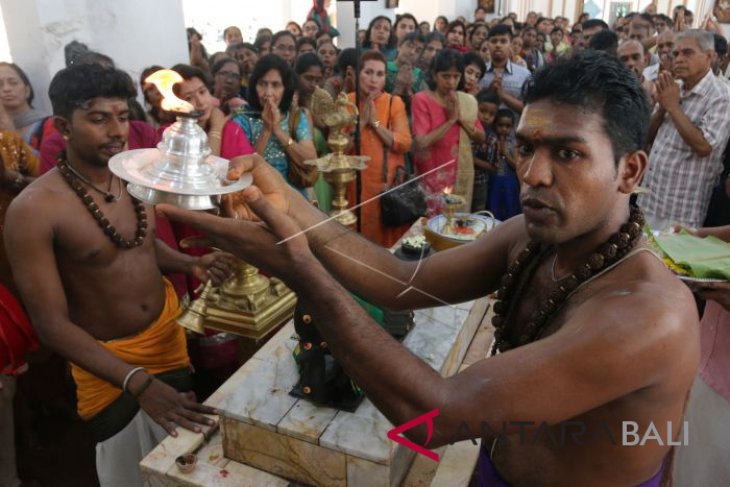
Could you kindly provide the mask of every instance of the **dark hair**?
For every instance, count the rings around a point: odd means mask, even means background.
[[[489,29],[485,23],[479,22],[480,23],[475,23],[473,24],[468,36],[469,42],[471,44],[472,39],[474,35],[478,28],[482,27],[486,29],[487,31],[487,37],[489,34]]]
[[[534,75],[525,84],[523,97],[526,104],[547,100],[557,103],[577,106],[602,115],[604,131],[611,141],[614,159],[617,163],[625,154],[642,149],[646,141],[649,124],[650,106],[645,93],[638,78],[630,75],[629,71],[618,59],[603,52],[585,51],[569,57],[562,57],[553,63],[535,71]]]
[[[536,26],[540,24],[542,22],[548,20],[548,21],[551,20],[550,18],[546,17],[539,17],[536,22],[535,25]]]
[[[385,20],[391,25],[390,37],[387,43],[387,48],[393,47],[393,41],[394,37],[393,33],[394,29],[391,20],[387,16],[379,15],[372,19],[368,26],[362,48],[372,48],[371,35],[372,29],[375,23],[381,20]]]
[[[425,39],[423,35],[419,32],[418,31],[414,31],[407,34],[403,39],[399,45],[401,45],[407,41],[425,44]]]
[[[650,14],[646,13],[641,13],[637,15],[643,20],[647,22],[653,27],[655,27],[655,25],[654,20]]]
[[[485,88],[480,90],[476,96],[477,103],[488,103],[493,104],[499,106],[501,102],[499,96],[495,90],[487,89],[489,88]]]
[[[333,39],[332,33],[329,31],[323,30],[319,30],[316,34],[314,39],[318,42],[325,36],[329,37],[330,41],[331,40]]]
[[[303,33],[301,26],[296,22],[294,21],[289,21],[288,23],[287,21],[286,28],[287,28],[291,25],[292,25],[296,26],[299,32],[300,37]]]
[[[297,40],[295,36],[290,32],[285,30],[281,31],[280,31],[273,35],[271,39],[271,43],[272,49],[278,40],[284,37],[290,37],[295,45],[296,45]],[[315,46],[316,48],[316,43]]]
[[[582,27],[584,31],[587,29],[595,27],[600,27],[605,30],[608,30],[609,28],[608,24],[604,21],[600,19],[589,19],[582,23]]]
[[[261,35],[256,38],[254,42],[255,52],[260,53],[262,48],[263,44],[268,42],[271,45],[272,38],[270,36],[266,35]]]
[[[451,49],[443,49],[432,59],[427,78],[427,84],[432,91],[436,88],[435,75],[440,72],[444,72],[453,69],[457,70],[459,73],[463,73],[464,68],[463,57],[461,54]],[[457,91],[463,91],[464,81],[463,76],[462,75],[457,87]]]
[[[317,45],[315,40],[313,38],[309,37],[300,37],[296,42],[296,50],[298,54],[299,50],[303,45],[308,44],[312,46],[315,50],[317,49]]]
[[[721,35],[714,33],[714,49],[717,54],[721,57],[726,55],[728,50],[728,41]]]
[[[481,10],[485,11],[486,14],[486,10],[483,6],[479,5],[475,10],[474,13],[479,12],[477,11]]]
[[[288,63],[278,56],[274,54],[268,54],[258,60],[249,79],[248,99],[251,109],[255,111],[262,111],[263,107],[259,99],[256,87],[259,80],[267,73],[272,70],[276,70],[280,74],[284,88],[284,93],[278,108],[283,114],[290,110],[294,94],[297,89],[297,77],[292,68]]]
[[[27,75],[17,64],[13,63],[4,62],[0,62],[0,66],[8,67],[14,70],[25,86],[29,88],[29,93],[26,101],[32,109],[32,102],[34,98],[34,91],[32,86]]]
[[[464,41],[466,41],[466,27],[464,23],[462,21],[458,20],[454,20],[448,24],[445,32],[445,36],[447,37],[449,33],[456,29],[455,28],[461,26],[464,37]]]
[[[511,27],[507,25],[503,24],[499,24],[490,29],[489,31],[487,39],[490,39],[497,36],[504,35],[508,36],[511,40],[513,37],[513,33]]]
[[[97,64],[112,68],[116,67],[114,62],[112,58],[108,56],[98,52],[92,51],[88,51],[79,55],[72,60],[71,59],[71,64],[75,65],[84,64]]]
[[[65,64],[68,68],[75,60],[79,56],[84,53],[89,51],[88,47],[87,45],[75,40],[73,40],[64,47],[64,52]]]
[[[470,51],[463,55],[463,65],[465,70],[468,65],[475,64],[480,69],[481,73],[481,77],[483,77],[486,72],[486,64],[479,54]]]
[[[398,25],[402,20],[409,19],[413,21],[415,25],[415,28],[418,29],[419,25],[419,24],[416,18],[412,14],[408,13],[404,13],[396,16],[396,20],[394,24],[393,25],[393,31],[395,31]]]
[[[440,16],[437,16],[434,22],[434,30],[436,27],[436,22],[437,24],[439,20],[442,20],[448,25],[449,22],[447,17],[442,15],[438,15]]]
[[[598,51],[603,51],[615,57],[617,51],[619,39],[617,34],[610,30],[602,30],[592,36],[589,42],[588,49]]]
[[[693,12],[688,9],[685,6],[684,12],[684,16],[694,16]]]
[[[238,62],[234,59],[229,57],[225,57],[215,62],[211,68],[211,74],[216,75],[225,65],[230,64],[235,64],[238,71],[239,67]]]
[[[240,32],[238,33],[242,33],[241,29],[239,27],[235,26],[229,26],[225,28],[223,32],[223,38],[225,39],[226,36],[228,32],[232,29],[236,29]]]
[[[201,39],[201,42],[203,37],[201,33],[192,27],[188,27],[187,29],[186,27],[187,38],[189,42],[190,40],[193,35],[197,35],[200,41]]]
[[[179,74],[186,81],[196,78],[200,79],[212,94],[212,82],[210,76],[204,71],[197,67],[181,63],[180,63],[173,66],[171,69]],[[179,84],[173,87],[173,91],[178,94]]]
[[[425,37],[425,41],[424,44],[427,45],[432,42],[435,41],[441,42],[443,46],[444,45],[446,44],[446,40],[444,35],[442,33],[434,31],[435,32],[431,32]]]
[[[324,66],[321,60],[318,55],[312,52],[308,52],[310,53],[305,53],[298,57],[295,63],[294,70],[297,75],[300,75],[304,73],[310,68],[316,66],[320,67],[324,73]]]
[[[531,31],[535,31],[537,34],[537,29],[533,26],[528,25],[522,30],[521,34],[523,35],[528,32]]]
[[[564,32],[562,28],[560,27],[554,27],[551,31],[550,33],[553,34],[558,32],[562,34],[560,35],[564,35]]]
[[[513,111],[509,109],[503,108],[497,110],[497,112],[494,120],[496,121],[500,118],[509,118],[512,122],[513,126],[515,122],[515,115]]]
[[[657,18],[664,21],[667,25],[672,26],[673,24],[673,20],[668,16],[664,14],[659,14],[656,16],[655,23]]]
[[[70,120],[74,111],[82,107],[91,100],[98,97],[111,98],[119,98],[127,100],[135,97],[137,93],[131,77],[123,71],[94,64],[84,64],[82,65],[73,65],[58,72],[51,81],[48,94],[52,104],[54,115],[63,117]]]
[[[358,64],[357,52],[355,48],[344,48],[340,53],[338,57],[337,65],[339,70],[343,77],[345,76],[348,67],[351,67],[356,74],[357,72],[357,62]]]
[[[271,36],[273,35],[273,31],[269,28],[267,27],[263,27],[258,29],[256,37],[258,38],[259,37],[264,35]]]
[[[243,42],[245,43],[240,43],[228,46],[225,52],[230,56],[235,56],[235,52],[242,49],[246,49],[258,54],[258,49],[254,44]]]

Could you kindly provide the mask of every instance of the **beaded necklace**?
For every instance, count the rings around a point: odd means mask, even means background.
[[[530,241],[527,246],[510,266],[501,280],[501,286],[496,293],[497,300],[493,307],[495,314],[492,319],[492,323],[495,327],[495,338],[491,355],[536,341],[547,327],[550,321],[572,293],[583,283],[620,260],[635,246],[641,236],[644,223],[644,217],[640,209],[634,206],[631,210],[628,222],[622,225],[619,231],[610,236],[607,241],[600,245],[592,255],[570,275],[556,283],[556,287],[530,316],[530,320],[514,344],[508,339],[507,332],[511,330],[510,325],[514,325],[512,318],[519,299],[530,277],[544,257],[555,251],[554,245],[544,246],[534,241]]]
[[[81,183],[86,178],[80,178],[77,172],[70,167],[64,153],[63,152],[59,158],[57,167],[59,171],[69,185],[76,193],[103,231],[118,248],[129,249],[142,245],[145,239],[147,231],[147,216],[144,204],[140,201],[133,198],[132,199],[137,221],[137,226],[134,238],[129,240],[124,238],[104,215],[101,210]]]

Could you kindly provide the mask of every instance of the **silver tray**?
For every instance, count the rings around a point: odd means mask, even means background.
[[[245,174],[237,181],[230,181],[226,179],[229,163],[227,159],[214,156],[209,156],[204,160],[199,172],[193,180],[183,181],[169,176],[173,171],[169,173],[159,173],[154,166],[161,159],[162,155],[158,149],[135,149],[120,153],[112,157],[109,162],[109,168],[114,174],[133,185],[132,191],[138,193],[146,188],[174,195],[197,196],[212,196],[232,193],[240,191],[251,185],[253,181],[251,174]],[[151,174],[161,174],[160,178],[149,175]]]

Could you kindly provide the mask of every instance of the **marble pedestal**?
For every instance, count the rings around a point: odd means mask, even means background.
[[[388,440],[386,434],[393,426],[367,399],[353,413],[317,406],[288,394],[299,377],[291,353],[297,342],[291,323],[280,331],[237,372],[235,388],[220,405],[223,454],[226,458],[255,467],[275,475],[310,485],[343,486],[383,486],[400,485],[416,453]],[[465,357],[467,349],[486,313],[488,305],[486,298],[474,302],[416,311],[415,326],[402,344],[444,376],[455,374]]]

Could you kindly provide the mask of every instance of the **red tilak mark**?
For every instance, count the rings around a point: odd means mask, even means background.
[[[435,409],[392,429],[387,432],[387,437],[391,440],[404,446],[436,462],[439,462],[439,455],[425,447],[429,442],[432,437],[434,425],[433,424],[433,418],[439,414],[439,409]],[[421,446],[404,437],[399,435],[405,431],[409,430],[422,423],[426,423],[428,434],[425,444]]]
[[[220,473],[221,477],[226,478],[229,474],[230,473],[226,470],[224,469],[220,471]]]

